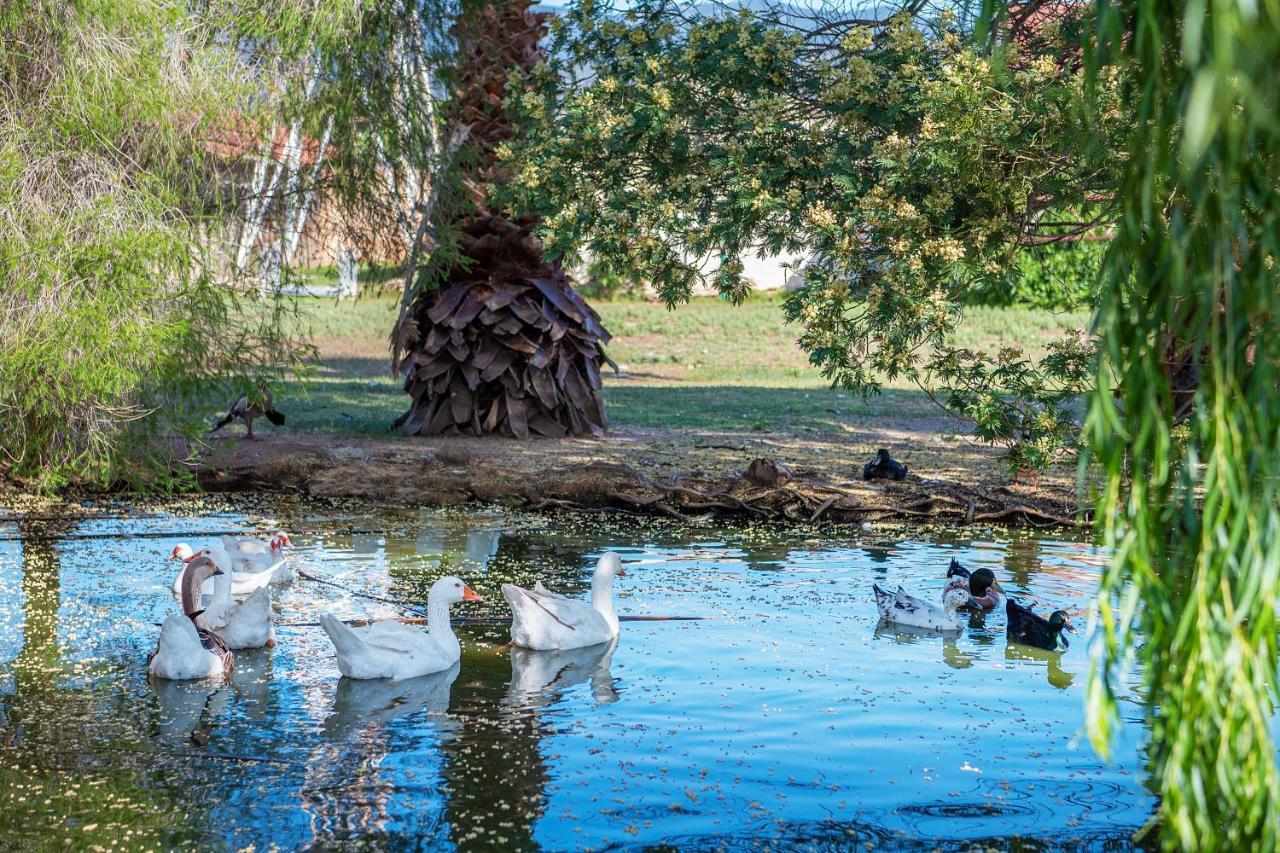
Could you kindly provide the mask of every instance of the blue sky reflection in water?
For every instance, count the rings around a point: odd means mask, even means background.
[[[317,509],[284,499],[237,511],[229,504],[173,509],[100,505],[105,517],[69,523],[38,521],[0,523],[0,835],[11,841],[102,841],[297,847],[359,841],[415,847],[579,849],[668,843],[683,848],[879,844],[930,849],[1021,835],[1052,849],[1121,849],[1154,808],[1142,771],[1140,707],[1132,701],[1113,765],[1099,761],[1081,735],[1087,654],[1083,633],[1061,657],[1006,644],[1003,612],[975,618],[959,637],[922,636],[879,627],[870,584],[895,585],[937,599],[949,559],[994,569],[1009,592],[1049,608],[1086,609],[1101,560],[1088,544],[1000,531],[717,528],[565,516],[548,518],[483,511],[378,511],[357,507]],[[232,685],[147,683],[144,660],[168,611],[175,564],[163,559],[177,543],[253,526],[285,528],[296,542],[295,565],[354,590],[420,603],[441,573],[460,574],[488,600],[455,608],[455,615],[506,615],[499,583],[544,580],[550,587],[585,595],[595,558],[607,548],[621,552],[628,574],[617,582],[620,613],[705,615],[699,622],[625,623],[618,645],[559,656],[506,651],[505,625],[462,625],[463,658],[457,670],[400,684],[340,680],[327,639],[315,626],[279,627],[276,649],[239,653]],[[395,615],[395,608],[301,579],[276,596],[279,623],[306,622],[324,608],[349,617]]]

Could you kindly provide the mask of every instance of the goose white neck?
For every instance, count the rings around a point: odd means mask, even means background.
[[[597,568],[593,577],[591,597],[592,607],[600,613],[611,627],[616,630],[618,626],[618,619],[614,608],[613,595],[614,573],[603,568]]]
[[[450,620],[450,601],[443,595],[433,590],[428,599],[428,633],[432,638],[449,656],[452,660],[457,661],[460,657],[460,644],[452,628]]]

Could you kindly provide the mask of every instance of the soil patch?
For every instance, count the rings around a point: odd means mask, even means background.
[[[405,505],[454,505],[472,501],[535,509],[609,510],[687,519],[707,515],[855,523],[895,519],[943,519],[952,521],[1047,526],[1086,524],[1089,514],[1080,512],[1070,470],[1055,471],[1041,477],[1038,487],[1012,483],[996,451],[945,431],[954,428],[954,421],[911,418],[910,422],[842,433],[804,435],[622,427],[603,438],[534,439],[527,441],[490,437],[352,438],[299,434],[271,435],[254,442],[219,438],[196,468],[200,484],[210,492],[287,491],[327,498],[355,498]],[[905,482],[861,481],[861,469],[878,447],[887,447],[911,469]],[[742,476],[757,458],[779,463],[785,475],[765,481]]]

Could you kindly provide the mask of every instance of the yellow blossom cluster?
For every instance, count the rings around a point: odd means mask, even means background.
[[[960,242],[950,237],[932,238],[924,243],[924,250],[926,254],[947,262],[961,261],[965,256],[965,249]]]
[[[836,216],[823,202],[816,202],[808,207],[803,216],[805,224],[815,229],[822,230],[832,228],[836,223]]]

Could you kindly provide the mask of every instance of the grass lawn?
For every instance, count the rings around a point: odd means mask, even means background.
[[[670,312],[660,303],[637,301],[599,302],[594,305],[613,337],[607,351],[622,369],[621,377],[605,372],[606,404],[613,425],[658,427],[781,432],[837,432],[851,425],[887,420],[899,422],[938,415],[940,410],[913,387],[899,384],[864,402],[859,396],[831,390],[795,343],[796,331],[783,322],[779,294],[758,294],[737,308],[712,297],[699,298]],[[408,405],[399,379],[388,374],[387,338],[398,309],[398,297],[364,297],[351,303],[308,298],[300,303],[321,356],[310,382],[288,388],[281,402],[295,430],[388,436],[389,425]],[[1047,342],[1088,323],[1087,313],[1015,308],[970,308],[956,344],[989,352],[1008,344],[1039,353]]]

